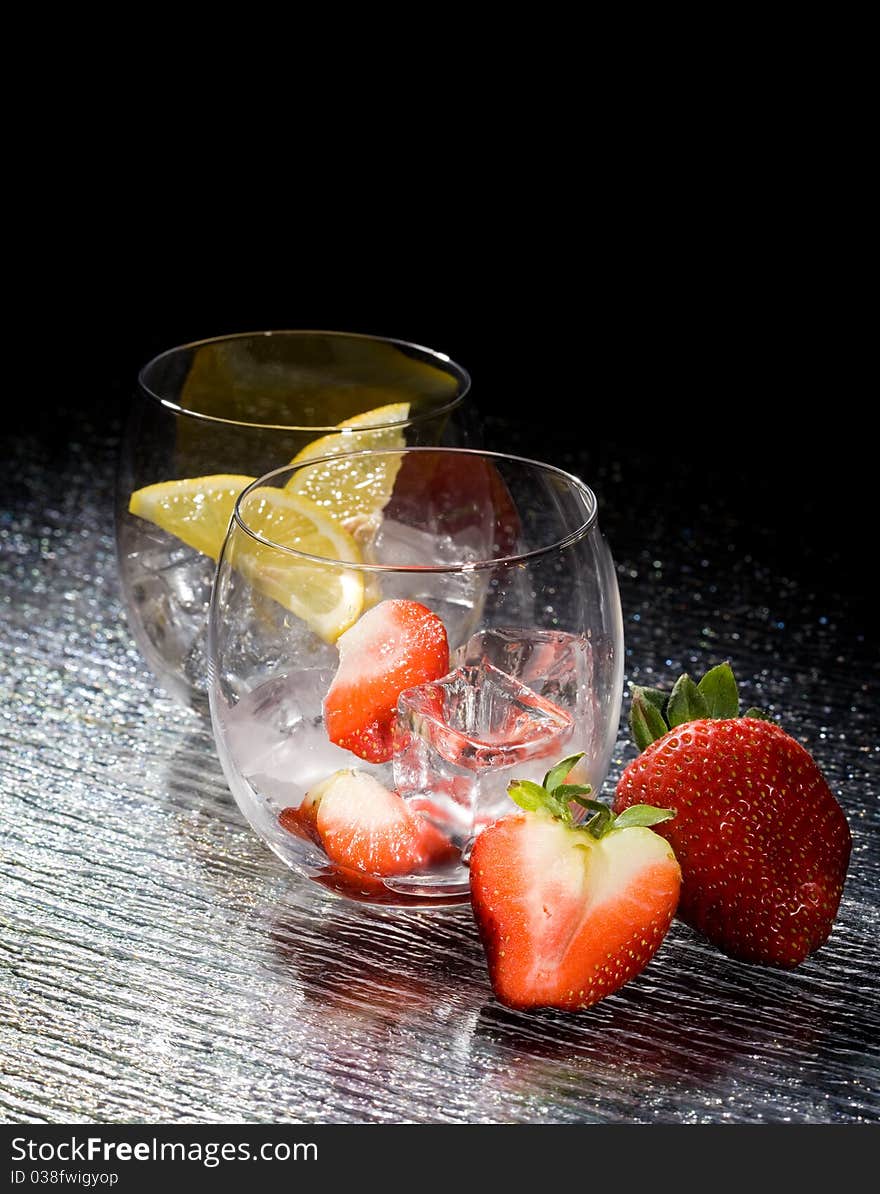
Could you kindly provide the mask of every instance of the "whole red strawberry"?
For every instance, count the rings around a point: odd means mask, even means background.
[[[655,828],[673,846],[683,874],[678,915],[730,955],[749,962],[789,968],[799,964],[828,939],[839,906],[851,850],[851,835],[844,815],[814,760],[803,746],[753,708],[740,718],[737,687],[728,663],[710,670],[698,685],[684,674],[668,696],[658,689],[634,688],[631,729],[643,753],[626,768],[617,786],[614,807],[619,813],[632,805],[650,803],[676,810],[676,818]]]

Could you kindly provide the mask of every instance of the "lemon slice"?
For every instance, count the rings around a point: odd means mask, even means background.
[[[340,423],[340,431],[320,437],[300,451],[290,464],[299,465],[320,457],[339,457],[323,464],[297,470],[287,482],[286,491],[296,493],[313,501],[335,519],[356,532],[360,524],[379,515],[391,497],[395,480],[402,463],[402,455],[392,454],[371,461],[345,459],[349,453],[369,449],[405,449],[406,439],[400,426],[383,426],[383,424],[397,424],[408,419],[410,403],[394,403],[362,413]]]
[[[358,619],[364,605],[364,581],[357,571],[334,564],[298,559],[240,533],[231,539],[229,560],[232,566],[248,576],[261,591],[301,618],[326,642],[332,643]],[[355,541],[327,512],[307,498],[279,489],[261,487],[248,495],[241,514],[250,529],[276,544],[331,561],[359,562],[361,557]]]
[[[232,515],[235,502],[242,490],[255,479],[247,476],[221,474],[159,483],[139,489],[132,494],[129,504],[130,513],[153,523],[214,560],[218,559]]]
[[[359,572],[297,559],[257,542],[242,532],[231,540],[230,563],[248,577],[256,587],[302,619],[325,641],[332,643],[359,617],[364,601],[364,584]],[[218,559],[239,493],[255,479],[241,475],[217,475],[154,484],[134,492],[129,502],[130,512],[160,527],[203,554]],[[352,537],[325,511],[307,499],[278,489],[262,488],[249,495],[246,505],[246,521],[255,532],[276,543],[331,560],[358,562],[361,555]]]

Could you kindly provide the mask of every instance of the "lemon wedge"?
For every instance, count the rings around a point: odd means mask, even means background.
[[[323,640],[332,643],[358,619],[365,601],[362,576],[354,570],[297,559],[241,533],[230,540],[230,565],[245,574],[258,589],[304,620]],[[129,502],[130,513],[148,520],[205,555],[218,559],[238,495],[255,479],[240,475],[217,475],[155,484],[136,491]],[[257,534],[283,546],[330,560],[358,562],[361,556],[354,540],[327,512],[302,496],[264,487],[247,496],[245,521]]]
[[[380,515],[391,496],[403,456],[393,453],[370,461],[345,459],[349,453],[369,449],[405,449],[406,439],[400,426],[384,426],[403,422],[409,417],[410,403],[394,403],[359,414],[338,424],[340,431],[326,435],[312,442],[299,452],[290,464],[301,465],[321,457],[337,457],[313,468],[300,468],[290,477],[285,488],[316,503],[336,520],[356,533],[361,524]]]
[[[339,423],[337,428],[350,430],[329,433],[312,442],[300,451],[291,463],[296,464],[312,458],[373,447],[405,447],[405,439],[401,428],[387,426],[407,421],[411,403],[401,402],[389,404],[360,413]]]
[[[404,449],[407,442],[399,425],[409,417],[410,403],[401,401],[365,411],[338,424],[339,430],[321,437],[303,448],[291,463],[297,465],[323,457],[337,458],[311,468],[297,469],[284,490],[263,487],[248,496],[245,520],[253,530],[274,543],[329,560],[357,563],[362,559],[356,538],[367,543],[391,495],[402,457],[394,452],[371,463],[345,460],[349,453],[369,448]],[[289,557],[242,534],[232,539],[233,566],[246,573],[256,587],[301,618],[326,641],[332,643],[360,617],[366,599],[362,575],[351,569]],[[130,513],[150,521],[208,557],[218,560],[238,495],[255,479],[249,476],[220,474],[154,484],[135,491],[129,502]]]
[[[129,504],[130,513],[153,523],[214,560],[218,559],[238,495],[255,479],[247,476],[221,474],[159,483],[142,488],[132,494]]]
[[[302,619],[326,642],[332,643],[358,619],[364,605],[364,583],[361,574],[338,563],[323,564],[318,560],[305,560],[285,554],[242,533],[231,539],[229,559],[232,566],[249,577],[261,591]],[[241,513],[250,530],[276,544],[331,561],[360,562],[360,552],[353,538],[325,511],[307,498],[275,488],[261,487],[248,495]]]

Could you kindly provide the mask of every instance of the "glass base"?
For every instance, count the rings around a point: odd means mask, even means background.
[[[346,872],[332,866],[313,868],[291,867],[336,895],[346,899],[377,906],[388,906],[432,910],[470,903],[469,881],[443,882],[438,878],[429,876],[417,877],[383,878]]]

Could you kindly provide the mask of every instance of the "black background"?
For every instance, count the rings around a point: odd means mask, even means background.
[[[460,239],[429,222],[411,230],[334,230],[332,222],[219,233],[193,224],[170,233],[152,227],[145,210],[128,225],[73,238],[38,276],[31,325],[20,353],[29,393],[39,378],[39,400],[15,401],[7,428],[42,439],[50,468],[85,427],[117,433],[139,367],[157,351],[188,340],[235,331],[291,327],[342,329],[390,335],[435,347],[463,364],[473,377],[472,401],[486,418],[485,445],[547,459],[580,472],[596,488],[616,555],[635,556],[643,542],[673,545],[683,525],[718,553],[748,554],[836,602],[867,630],[872,606],[865,577],[873,568],[873,449],[869,395],[858,365],[868,324],[827,246],[807,252],[796,219],[788,229],[724,217],[638,224],[634,207],[591,231],[543,214],[539,224],[511,223],[506,233],[479,221]]]

